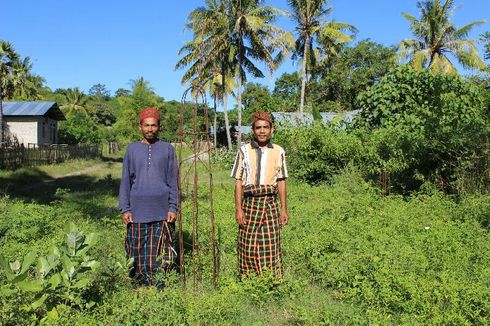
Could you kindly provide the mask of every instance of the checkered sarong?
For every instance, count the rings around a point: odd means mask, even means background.
[[[249,185],[244,188],[244,198],[242,207],[245,217],[245,226],[239,226],[238,241],[238,259],[239,271],[242,276],[251,273],[260,274],[268,270],[279,276],[282,275],[282,256],[280,234],[280,214],[278,205],[276,200],[277,190],[276,186],[253,185]]]
[[[128,258],[134,258],[134,267],[129,274],[139,285],[155,285],[155,276],[161,271],[168,272],[174,268],[177,255],[174,244],[175,227],[174,223],[168,223],[165,221],[159,221],[148,223],[130,223],[127,227],[127,234],[125,244],[126,253]]]

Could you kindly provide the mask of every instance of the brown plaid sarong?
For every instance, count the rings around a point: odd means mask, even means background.
[[[249,185],[244,188],[244,196],[242,207],[245,217],[245,226],[239,226],[238,239],[238,259],[239,271],[242,276],[251,273],[261,274],[266,271],[270,271],[279,276],[283,274],[280,232],[280,214],[279,207],[276,200],[277,191],[277,187],[268,185]]]

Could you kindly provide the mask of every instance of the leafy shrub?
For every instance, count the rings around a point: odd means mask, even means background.
[[[62,235],[59,231],[65,222],[60,217],[59,211],[53,207],[31,203],[25,203],[21,201],[14,201],[4,198],[0,200],[0,206],[2,213],[0,216],[0,245],[2,248],[2,254],[9,258],[15,255],[24,255],[29,251],[34,249],[39,250],[45,250],[50,244],[59,239]]]
[[[36,251],[31,251],[25,255],[22,264],[17,260],[11,263],[4,257],[0,255],[0,266],[3,270],[11,286],[5,286],[2,292],[15,293],[20,290],[21,292],[34,294],[33,301],[23,308],[29,312],[42,314],[40,310],[46,313],[45,319],[56,319],[58,315],[58,306],[70,306],[80,308],[89,308],[96,302],[87,301],[83,296],[91,281],[85,274],[94,270],[99,266],[99,262],[90,258],[87,253],[96,242],[95,234],[83,235],[72,222],[66,225],[66,240],[60,251],[57,247],[53,247],[48,255],[37,257]],[[34,278],[29,277],[31,266],[37,261]]]
[[[403,66],[394,70],[379,82],[358,96],[358,107],[362,108],[355,120],[355,126],[371,129],[395,127],[407,139],[415,141],[404,155],[410,159],[408,172],[417,172],[420,177],[437,183],[443,190],[462,191],[488,188],[490,184],[489,174],[490,132],[490,117],[486,108],[484,92],[478,85],[464,80],[458,76],[442,74],[435,74],[429,71],[418,71],[407,66]],[[465,184],[454,182],[461,175],[473,180],[469,184],[472,188],[466,189]],[[406,182],[411,183],[413,179]]]
[[[464,219],[462,214],[473,211],[478,219],[486,208],[475,201],[459,211],[455,202],[439,193],[415,196],[406,201],[396,196],[382,197],[353,172],[337,177],[333,187],[302,188],[301,193],[310,199],[307,208],[296,201],[290,204],[290,215],[302,216],[284,240],[289,245],[285,255],[293,268],[318,284],[331,291],[337,299],[354,302],[376,313],[372,318],[393,315],[399,323],[414,322],[442,324],[483,324],[488,321],[490,310],[489,300],[490,286],[486,277],[489,271],[490,261],[488,235],[473,218]]]
[[[362,161],[362,158],[368,155],[364,152],[364,148],[361,142],[356,136],[341,130],[337,131],[319,124],[316,124],[310,127],[284,129],[275,135],[274,141],[280,144],[285,148],[287,157],[288,169],[291,175],[312,184],[316,184],[331,180],[334,175],[338,173],[350,163]]]

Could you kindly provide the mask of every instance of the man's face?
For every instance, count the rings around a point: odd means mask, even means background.
[[[139,128],[142,133],[144,138],[149,142],[155,141],[157,139],[159,130],[159,122],[157,119],[153,118],[146,118],[140,122]]]
[[[256,139],[259,143],[267,143],[269,140],[271,136],[273,129],[271,125],[268,121],[263,120],[259,120],[254,123],[254,124],[252,129]]]

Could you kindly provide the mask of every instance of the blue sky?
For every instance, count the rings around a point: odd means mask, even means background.
[[[184,32],[184,23],[189,12],[203,4],[202,0],[161,1],[155,0],[125,1],[103,0],[68,1],[54,0],[0,0],[0,39],[12,42],[17,52],[32,59],[34,72],[44,77],[53,90],[57,88],[79,87],[86,92],[93,84],[102,83],[112,92],[120,88],[129,88],[129,80],[142,76],[148,80],[158,94],[168,100],[180,100],[185,87],[179,83],[183,72],[174,70],[180,47],[192,36],[190,32]],[[397,44],[401,39],[411,37],[408,23],[400,14],[406,12],[418,16],[415,0],[380,0],[374,1],[352,0],[330,0],[333,9],[331,19],[351,23],[360,30],[357,40],[368,38],[385,45]],[[458,7],[453,20],[458,27],[475,20],[490,20],[490,0],[455,0]],[[272,78],[267,77],[258,81],[272,88],[276,77],[283,72],[292,72],[298,69],[297,64],[289,60],[284,63]],[[490,29],[490,22],[475,28],[470,37],[477,38],[481,33]],[[268,0],[266,4],[287,10],[287,0]],[[293,31],[294,25],[285,18],[277,21],[281,27]]]

